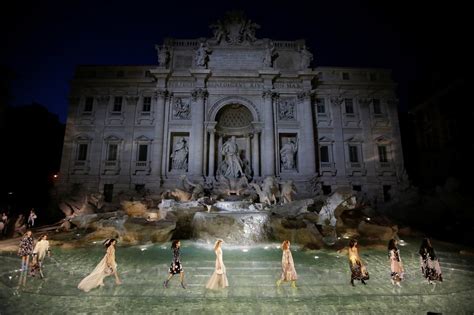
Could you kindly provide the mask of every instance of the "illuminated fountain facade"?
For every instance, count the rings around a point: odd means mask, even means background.
[[[388,70],[375,69],[310,66],[316,62],[304,41],[279,41],[255,36],[258,25],[239,14],[230,14],[213,26],[214,37],[193,39],[168,39],[156,46],[158,64],[143,66],[79,66],[72,81],[69,110],[58,189],[64,192],[80,185],[89,191],[102,193],[109,202],[121,192],[147,190],[155,194],[178,186],[182,174],[194,182],[233,190],[237,195],[243,176],[249,183],[259,183],[270,175],[281,181],[293,180],[299,198],[321,193],[327,194],[341,187],[349,187],[378,202],[396,197],[403,166],[394,82]],[[229,142],[234,142],[237,152],[226,152]]]

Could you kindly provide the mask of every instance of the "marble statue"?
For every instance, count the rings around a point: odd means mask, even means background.
[[[281,161],[282,169],[287,170],[292,170],[296,169],[296,155],[298,148],[297,144],[293,139],[289,139],[287,143],[284,144],[280,151],[280,157]]]
[[[340,219],[340,215],[342,212],[336,214],[336,209],[340,207],[340,209],[354,209],[356,205],[356,199],[352,191],[340,189],[329,195],[319,213],[319,218],[318,224],[336,226],[337,221]]]
[[[297,193],[296,188],[292,180],[289,180],[280,184],[282,185],[281,192],[281,199],[283,199],[283,203],[289,203],[293,201],[293,194],[295,194]]]
[[[207,70],[209,59],[209,55],[212,51],[207,45],[207,43],[203,42],[202,41],[198,49],[196,50],[195,55],[195,62],[196,66],[202,68],[206,68]]]
[[[306,45],[303,45],[302,49],[300,50],[301,60],[301,70],[304,70],[310,67],[310,64],[313,59],[313,55],[306,47]]]
[[[224,160],[225,164],[221,171],[225,178],[238,178],[245,175],[242,168],[243,164],[239,156],[239,150],[238,146],[236,142],[236,138],[237,137],[233,136],[224,143],[221,150],[221,154],[225,156]]]
[[[263,66],[269,68],[273,67],[273,63],[278,54],[275,50],[275,48],[273,42],[270,41],[267,45],[264,56],[263,61]]]
[[[183,175],[180,177],[183,181],[183,185],[184,187],[184,182],[190,186],[192,191],[191,196],[191,200],[195,201],[204,196],[204,187],[202,184],[198,183],[193,183],[190,181],[189,180],[186,175]]]
[[[168,66],[170,58],[170,54],[168,48],[164,45],[161,46],[161,49],[157,44],[155,47],[157,51],[158,61],[159,67],[166,68],[168,68]]]
[[[186,139],[183,137],[177,142],[171,155],[172,161],[172,169],[181,170],[187,170],[188,162],[188,153],[189,151]]]

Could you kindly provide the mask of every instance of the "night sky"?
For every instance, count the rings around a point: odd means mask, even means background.
[[[305,38],[315,57],[316,65],[329,66],[377,67],[393,69],[394,79],[398,83],[402,110],[406,109],[424,97],[436,84],[462,72],[458,67],[463,66],[468,56],[467,43],[472,35],[468,36],[468,10],[453,3],[436,4],[432,2],[416,1],[417,5],[395,1],[168,1],[42,1],[30,2],[18,1],[9,3],[12,7],[8,9],[4,6],[1,13],[2,35],[1,63],[13,72],[11,105],[17,106],[36,102],[44,105],[65,123],[67,113],[67,98],[69,86],[76,65],[83,64],[106,65],[131,65],[156,64],[155,44],[167,37],[184,38],[211,37],[212,32],[207,26],[223,16],[225,12],[234,9],[243,10],[249,18],[262,26],[257,32],[257,38],[266,37],[281,40],[290,40]]]

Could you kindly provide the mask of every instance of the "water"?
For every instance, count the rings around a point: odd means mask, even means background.
[[[449,247],[437,246],[445,281],[435,287],[428,285],[419,272],[418,257],[416,253],[419,240],[407,241],[407,245],[400,249],[407,273],[401,289],[392,286],[389,279],[389,266],[385,250],[361,250],[362,259],[367,262],[370,278],[366,287],[357,282],[355,288],[349,285],[350,275],[346,256],[341,256],[333,251],[324,250],[303,252],[292,245],[292,250],[299,278],[296,289],[291,288],[287,282],[278,289],[275,284],[280,272],[281,250],[273,243],[244,246],[223,245],[224,259],[227,269],[230,288],[215,292],[206,290],[205,285],[213,270],[215,258],[211,244],[183,241],[181,253],[188,288],[184,290],[179,285],[178,277],[172,280],[168,289],[163,288],[162,283],[166,278],[171,256],[169,244],[117,248],[117,260],[123,285],[115,286],[112,276],[107,278],[104,287],[85,293],[75,288],[80,280],[91,271],[104,255],[102,247],[91,244],[90,248],[64,250],[53,248],[54,261],[47,258],[45,265],[46,280],[27,277],[25,283],[16,270],[21,262],[14,254],[0,254],[0,314],[25,314],[34,312],[38,314],[91,313],[192,313],[289,314],[293,313],[344,314],[425,314],[429,311],[449,314],[474,312],[473,292],[474,284],[474,257],[460,255]]]

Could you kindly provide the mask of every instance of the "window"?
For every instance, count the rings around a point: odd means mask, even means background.
[[[320,156],[321,162],[325,163],[329,163],[329,150],[328,146],[321,146],[320,149]]]
[[[387,155],[387,150],[386,146],[378,146],[379,161],[382,162],[388,162]]]
[[[344,100],[345,106],[345,113],[348,114],[354,114],[354,110],[353,101],[352,99],[347,98]]]
[[[377,74],[375,73],[370,73],[369,76],[369,80],[372,81],[376,81],[377,79]]]
[[[373,111],[375,115],[381,115],[382,113],[380,99],[373,99],[372,101],[373,107]]]
[[[383,185],[383,190],[384,202],[387,202],[391,200],[391,193],[390,195],[391,186],[389,185]]]
[[[349,80],[350,78],[349,73],[345,72],[343,72],[342,75],[343,80]]]
[[[323,195],[327,195],[331,194],[332,190],[330,185],[322,185],[322,187]]]
[[[115,97],[114,99],[113,112],[121,112],[122,110],[122,106],[123,98],[121,97]]]
[[[323,98],[317,98],[316,100],[317,108],[317,112],[318,114],[322,114],[326,113],[325,106],[325,99]]]
[[[135,191],[139,193],[143,193],[145,190],[145,184],[135,184]]]
[[[153,77],[150,71],[148,70],[146,71],[145,72],[145,77],[147,77],[148,78]]]
[[[352,163],[358,163],[359,161],[358,154],[358,150],[357,146],[350,145],[349,148],[349,161]]]
[[[84,112],[92,112],[93,108],[93,99],[94,101],[93,97],[87,97],[85,101],[84,110]]]
[[[113,192],[114,185],[112,184],[104,184],[104,201],[107,202],[112,202]]]
[[[118,156],[118,145],[116,144],[109,144],[108,148],[108,152],[107,159],[109,161],[116,161]]]
[[[118,76],[116,77],[124,77],[124,71],[120,70],[121,71],[118,71],[116,75]]]
[[[143,100],[143,104],[142,111],[145,112],[150,112],[151,108],[151,97],[144,97]]]
[[[88,160],[87,159],[88,144],[80,144],[79,143],[78,148],[77,160],[82,161]]]
[[[140,144],[138,147],[138,161],[147,161],[148,159],[148,145],[146,144]]]
[[[361,192],[362,190],[362,186],[360,185],[353,185],[352,188],[353,191]]]

